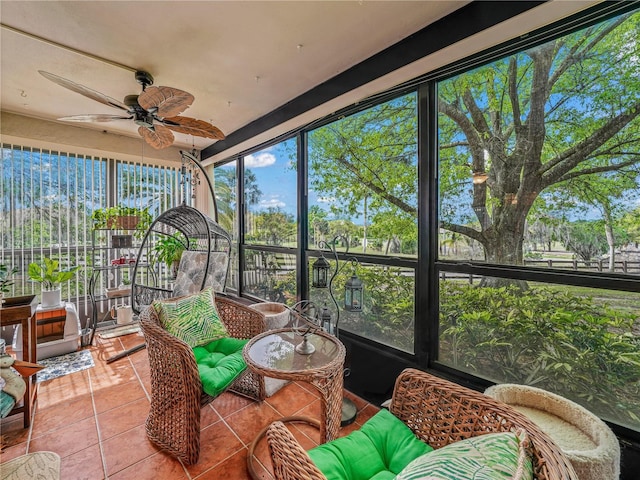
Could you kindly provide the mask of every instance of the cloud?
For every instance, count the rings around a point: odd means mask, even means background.
[[[260,201],[259,206],[262,208],[284,208],[287,204],[275,197],[273,197],[268,199]]]
[[[245,167],[250,168],[258,168],[270,166],[276,163],[276,158],[273,154],[266,152],[259,152],[261,153],[249,155],[244,158]]]

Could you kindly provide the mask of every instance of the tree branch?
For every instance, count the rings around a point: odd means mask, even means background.
[[[556,183],[562,182],[583,176],[588,175],[613,171],[617,171],[622,169],[628,166],[634,165],[638,163],[638,159],[632,159],[622,163],[599,167],[587,168],[577,171],[572,171],[567,173],[558,179]]]
[[[482,232],[476,230],[470,227],[444,221],[440,221],[440,227],[446,230],[464,235],[477,241],[483,244],[485,240],[483,236]]]
[[[611,119],[587,138],[581,142],[571,147],[557,157],[553,162],[555,164],[542,175],[542,185],[546,187],[556,182],[587,158],[598,148],[603,145],[630,122],[640,115],[640,101],[630,107],[627,111]]]

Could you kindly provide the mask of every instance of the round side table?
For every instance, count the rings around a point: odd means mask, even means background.
[[[245,346],[243,352],[244,359],[250,369],[264,376],[294,381],[305,381],[316,387],[320,394],[321,402],[320,437],[322,443],[336,438],[341,424],[343,388],[343,369],[345,357],[345,346],[335,337],[320,331],[310,335],[306,338],[315,348],[314,352],[307,355],[296,352],[295,347],[302,342],[302,337],[296,334],[290,329],[279,329],[265,332],[251,339]]]

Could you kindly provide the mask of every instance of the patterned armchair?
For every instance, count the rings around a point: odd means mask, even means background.
[[[151,401],[150,410],[146,423],[146,431],[149,438],[156,444],[188,464],[193,464],[198,461],[200,450],[200,408],[215,399],[204,393],[193,349],[184,342],[167,332],[162,326],[154,308],[150,306],[143,310],[140,316],[140,321],[145,338],[149,357],[151,376]],[[264,314],[229,299],[216,297],[216,307],[230,337],[240,339],[249,339],[267,329]],[[227,388],[232,391],[259,400],[265,399],[264,378],[246,369]]]
[[[417,438],[437,450],[455,442],[491,433],[508,432],[524,429],[529,439],[533,468],[533,478],[537,480],[578,480],[577,476],[569,461],[557,445],[529,419],[508,405],[472,390],[415,369],[406,369],[401,373],[396,382],[389,411],[409,428]],[[283,423],[276,421],[268,427],[266,435],[276,480],[326,480],[325,476]],[[344,440],[341,438],[326,445]]]

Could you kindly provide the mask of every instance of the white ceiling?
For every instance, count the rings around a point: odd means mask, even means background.
[[[466,1],[107,1],[2,1],[0,5],[1,31],[1,103],[3,111],[50,120],[64,116],[101,113],[116,114],[120,111],[60,87],[38,74],[38,70],[48,71],[122,101],[126,95],[141,93],[131,69],[147,70],[155,77],[155,85],[171,86],[192,93],[196,101],[182,114],[211,122],[228,134],[464,5]],[[106,123],[74,125],[137,137],[137,127],[130,119]],[[211,144],[211,140],[176,134],[176,145],[201,149]]]

